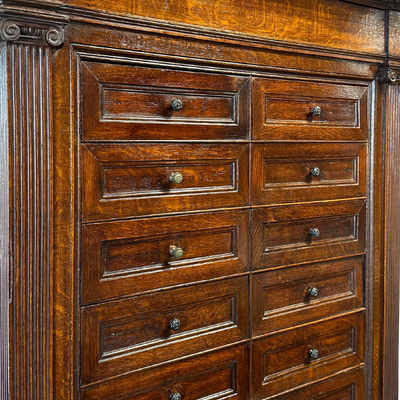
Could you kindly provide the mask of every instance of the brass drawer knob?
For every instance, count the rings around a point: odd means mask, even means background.
[[[311,113],[313,116],[317,116],[321,115],[321,107],[317,106],[311,109]]]
[[[319,295],[319,291],[318,288],[314,287],[313,287],[311,288],[310,288],[308,292],[309,292],[310,296],[315,298],[316,297]]]
[[[175,318],[176,319],[171,320],[169,325],[171,329],[171,330],[175,331],[179,330],[180,326],[181,328],[181,324],[180,320]]]
[[[183,106],[183,105],[182,101],[178,99],[174,99],[171,104],[171,107],[174,111],[178,111],[182,110]]]
[[[319,176],[321,172],[320,168],[316,167],[312,168],[311,168],[310,172],[312,176],[317,177]]]
[[[181,400],[182,398],[181,394],[177,392],[175,393],[171,393],[170,396],[170,400]]]
[[[170,178],[169,176],[169,181],[175,183],[179,184],[180,183],[183,181],[183,175],[181,173],[177,172],[175,173],[171,173]]]
[[[320,236],[320,232],[318,228],[313,228],[309,230],[309,235],[312,237],[316,238]]]
[[[183,254],[183,249],[174,245],[171,245],[169,251],[170,255],[175,258],[178,259],[182,258],[184,253]]]
[[[316,349],[310,349],[309,352],[310,357],[313,359],[317,359],[319,356],[319,351]]]

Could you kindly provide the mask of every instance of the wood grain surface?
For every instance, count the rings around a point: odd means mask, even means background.
[[[268,39],[307,45],[349,50],[363,53],[384,54],[384,11],[355,5],[335,0],[318,1],[314,0],[295,0],[285,3],[275,0],[248,0],[245,5],[241,1],[229,0],[188,0],[172,1],[156,0],[145,2],[138,0],[121,0],[117,2],[104,2],[100,0],[66,0],[65,4],[76,7],[127,16],[187,25],[220,31],[226,31]]]

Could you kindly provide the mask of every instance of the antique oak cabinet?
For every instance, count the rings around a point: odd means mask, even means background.
[[[397,400],[400,226],[400,1],[285,0],[4,0],[0,2],[0,215],[1,227],[0,336],[0,400],[262,400]]]

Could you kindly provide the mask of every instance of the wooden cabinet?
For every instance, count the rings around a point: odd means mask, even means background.
[[[0,247],[5,260],[0,269],[0,300],[2,339],[0,346],[1,373],[0,400],[17,400],[396,400],[397,368],[399,259],[400,121],[400,64],[399,47],[400,6],[394,2],[325,0],[280,2],[273,0],[194,0],[154,1],[132,0],[4,0],[0,5],[0,110],[4,118],[0,148],[0,181],[5,194],[0,199],[0,221],[6,221]]]

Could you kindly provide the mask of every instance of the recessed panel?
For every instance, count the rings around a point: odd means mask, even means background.
[[[333,144],[283,143],[260,144],[253,144],[252,200],[255,205],[266,205],[305,201],[312,201],[361,197],[366,197],[366,159],[367,151],[366,144],[360,143]]]
[[[249,146],[244,144],[221,144],[217,145],[207,144],[124,144],[116,143],[114,144],[86,144],[82,146],[82,209],[83,219],[88,221],[92,220],[113,219],[145,215],[149,215],[242,206],[249,205],[249,167]]]
[[[364,288],[363,279],[364,257],[346,258],[327,262],[302,265],[269,271],[252,275],[252,337],[310,322],[317,319],[337,314],[363,306],[363,294]]]
[[[309,140],[328,141],[338,141],[351,140],[366,141],[368,137],[368,85],[348,85],[323,82],[305,81],[265,78],[254,78],[253,102],[254,106],[253,121],[254,130],[253,137],[258,140],[285,141],[305,141]]]
[[[85,61],[81,64],[82,124],[82,139],[107,141],[120,140],[225,140],[248,139],[249,125],[249,93],[250,81],[248,77],[140,66]]]
[[[319,380],[316,384],[308,385],[300,389],[294,390],[290,390],[285,393],[278,396],[258,393],[259,394],[253,397],[257,400],[266,399],[287,400],[361,400],[365,400],[364,393],[364,368],[360,367],[324,380]]]
[[[160,218],[154,218],[91,224],[85,225],[82,229],[82,300],[83,304],[130,295],[151,290],[181,285],[236,274],[248,273],[249,257],[248,253],[249,243],[249,211],[233,211]]]
[[[322,260],[361,254],[365,253],[365,199],[345,201],[303,204],[260,208],[253,210],[253,223],[252,246],[253,258],[252,262],[253,270],[260,270]]]
[[[87,383],[107,378],[111,376],[165,362],[248,338],[248,276],[182,288],[84,307],[81,314],[82,322],[81,334],[82,380]]]
[[[245,343],[217,351],[209,352],[200,356],[188,358],[159,367],[133,373],[125,374],[117,378],[104,381],[94,385],[85,386],[81,388],[81,400],[114,399],[134,400],[151,399],[170,399],[171,395],[179,393],[182,399],[194,400],[207,399],[221,400],[226,399],[244,400],[248,399],[248,361],[249,363],[248,348]]]
[[[258,340],[253,341],[253,390],[257,398],[266,398],[329,376],[346,369],[363,365],[364,359],[364,312],[360,312],[303,326],[298,328],[270,335]]]

